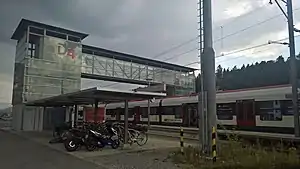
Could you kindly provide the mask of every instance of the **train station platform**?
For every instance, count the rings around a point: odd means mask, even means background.
[[[123,148],[113,149],[108,146],[101,150],[89,152],[84,148],[79,149],[78,151],[72,152],[67,152],[64,147],[62,143],[53,144],[49,144],[49,140],[53,138],[52,135],[52,131],[34,132],[17,132],[12,130],[10,131],[6,131],[17,135],[24,138],[28,139],[34,142],[48,147],[57,151],[71,155],[83,160],[94,163],[104,168],[121,168],[130,166],[130,167],[134,166],[136,168],[176,168],[178,167],[169,160],[168,161],[169,154],[179,149],[180,145],[179,140],[170,140],[163,138],[159,137],[149,136],[148,142],[143,146],[133,145],[129,147]],[[188,144],[185,145],[188,146]]]

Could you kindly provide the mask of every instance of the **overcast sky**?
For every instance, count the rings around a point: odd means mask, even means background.
[[[89,34],[89,37],[82,43],[138,55],[150,58],[166,50],[189,40],[197,36],[197,0],[78,0],[2,0],[0,7],[0,49],[1,53],[0,72],[0,102],[9,103],[11,99],[13,64],[15,52],[15,46],[16,42],[9,39],[21,18],[25,18],[54,25],[81,31]],[[288,53],[286,46],[274,45],[270,45],[241,52],[233,52],[249,47],[259,45],[268,41],[282,39],[288,37],[286,20],[276,5],[268,5],[269,0],[213,0],[213,17],[214,37],[215,41],[214,45],[217,57],[224,52],[225,56],[217,58],[216,64],[220,64],[224,67],[231,67],[263,60],[273,59],[282,53],[286,58]],[[163,60],[186,52],[197,47],[197,42],[196,40],[155,59]],[[195,50],[184,55],[168,60],[168,62],[184,65],[197,61],[197,51]],[[300,28],[300,0],[294,0],[294,20],[296,27]],[[84,88],[96,85],[101,86],[109,84],[105,82],[92,82],[87,80],[83,80],[83,86]],[[296,38],[297,44],[300,43],[300,38]],[[198,64],[192,64],[191,67],[198,67]],[[121,85],[114,85],[110,87],[118,87]],[[222,38],[223,36],[223,40],[216,40]],[[297,45],[297,54],[299,46]]]

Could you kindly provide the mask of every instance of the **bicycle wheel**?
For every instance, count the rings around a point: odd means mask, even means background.
[[[148,140],[148,136],[147,133],[143,132],[140,132],[137,137],[136,140],[137,144],[140,146],[142,146],[146,144]]]

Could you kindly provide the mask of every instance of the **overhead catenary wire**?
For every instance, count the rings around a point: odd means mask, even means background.
[[[245,57],[243,55],[241,56],[239,56],[231,58],[225,60],[217,61],[217,65],[218,64],[226,62],[237,59]],[[272,46],[266,49],[261,50],[252,52],[251,54],[255,54],[260,53],[271,50],[273,48],[277,48],[274,46]],[[283,50],[282,49],[278,52],[281,53]],[[286,50],[285,48],[284,50]]]
[[[214,41],[214,43],[221,41],[225,39],[243,32],[250,29],[268,22],[283,15],[282,13],[281,13],[264,20],[255,24],[249,26],[245,28],[239,30],[233,33],[229,34]],[[198,39],[198,36],[197,36],[177,45],[166,50],[152,57],[153,58],[157,58],[162,56],[185,45],[190,43]],[[163,61],[167,61],[178,57],[192,52],[197,50],[199,48],[197,47],[194,48],[184,52],[162,60]],[[221,26],[223,27],[229,23],[231,23],[237,20],[238,19],[235,19]],[[224,54],[221,55],[216,57],[216,58],[229,55],[229,54],[233,54],[232,53],[228,53],[224,55]],[[103,86],[104,87],[106,87],[118,84],[120,83],[115,83]],[[183,66],[187,66],[200,62],[193,62],[185,65]],[[253,11],[243,15],[246,16],[252,13],[256,10],[252,10]],[[294,11],[300,10],[300,8],[295,8]],[[265,6],[260,6],[262,7],[257,9],[257,10],[259,9],[263,8]],[[220,28],[221,27],[218,27],[213,30]]]
[[[250,29],[261,25],[270,21],[279,17],[283,15],[284,14],[277,14],[279,15],[275,15],[262,21],[249,26],[245,28],[239,30],[230,34],[224,36],[214,41],[214,43],[218,42],[230,37],[246,31]],[[196,47],[192,49],[182,53],[182,54],[175,55],[168,58],[166,59],[169,60],[170,60],[178,57],[191,52],[194,51],[195,51],[199,48],[197,47]],[[300,10],[300,8],[295,8],[294,11]],[[167,60],[163,60],[161,61],[165,61]]]
[[[160,57],[170,52],[183,46],[192,42],[198,38],[199,37],[195,37],[195,38],[190,39],[182,43],[180,43],[180,44],[170,48],[152,57],[153,59],[156,58]]]
[[[230,34],[224,36],[218,39],[214,40],[214,43],[218,42],[225,39],[238,34],[255,27],[263,24],[279,17],[283,15],[282,13],[275,15],[260,22],[254,24],[242,29]],[[180,44],[169,49],[154,56],[153,58],[156,58],[164,55],[187,44],[188,44],[193,41],[197,40],[198,36],[193,38],[192,38]],[[224,26],[237,20],[237,19],[233,20],[232,21],[220,26],[220,27],[215,28],[214,30],[222,28],[224,28]],[[242,16],[246,16],[255,12],[257,10],[253,10],[253,11],[248,13]],[[300,10],[300,8],[295,8],[294,11]],[[257,9],[263,9],[261,8],[265,6],[260,6],[262,7]],[[197,50],[199,48],[196,48],[193,50]]]
[[[216,56],[216,58],[218,58],[234,54],[242,52],[249,50],[250,50],[262,47],[269,45],[271,45],[267,42],[265,43],[261,43],[263,44],[256,45],[249,47],[248,47],[241,49],[235,51],[229,52],[228,53]],[[194,61],[196,62],[192,62],[185,65],[183,66],[186,66],[194,64],[200,64],[200,62],[198,61]],[[289,37],[277,40],[275,41],[283,41],[289,39],[287,38]],[[294,36],[296,39],[296,37],[300,37],[300,33],[299,35]]]
[[[241,16],[243,17],[236,17],[231,20],[228,22],[224,24],[219,25],[214,28],[214,30],[220,29],[222,25],[223,26],[224,26],[236,21],[240,19],[250,15],[259,11],[260,10],[261,10],[270,4],[266,4],[258,7],[257,7],[249,12],[243,15]]]
[[[216,56],[216,58],[219,58],[230,55],[242,52],[249,50],[250,50],[263,47],[269,45],[271,45],[267,42],[265,43],[264,43],[257,45],[249,47],[234,51],[226,53],[227,54],[224,54]],[[200,64],[200,62],[198,61],[194,61],[196,62],[192,62],[184,65],[185,66],[187,66],[195,64]],[[114,83],[112,84],[110,84],[102,87],[107,87],[118,84],[119,83]],[[283,41],[289,39],[287,38],[282,38],[284,39],[275,40],[278,41]],[[300,35],[296,35],[295,38],[300,36]],[[240,57],[244,57],[242,56],[239,56],[236,58]]]
[[[198,36],[195,37],[190,39],[188,39],[188,40],[181,43],[164,51],[159,53],[152,57],[153,58],[157,58],[162,56],[172,51],[192,42],[198,39]],[[237,20],[241,18],[241,17],[236,17],[236,18],[222,25],[215,27],[214,30],[220,29],[220,27],[224,27],[224,26],[236,21]],[[265,6],[261,6],[243,15],[242,17],[249,16],[247,15],[253,14],[253,13],[258,11],[259,10],[260,10],[266,6],[264,5]]]

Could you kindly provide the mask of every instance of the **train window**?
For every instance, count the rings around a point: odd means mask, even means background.
[[[141,107],[140,109],[141,113],[141,117],[144,118],[148,118],[148,114],[147,107]]]
[[[233,120],[233,116],[235,108],[235,104],[229,103],[225,104],[227,103],[223,104],[217,104],[217,118],[220,120]]]
[[[174,107],[175,118],[182,118],[182,107],[178,106]]]
[[[184,113],[188,113],[189,117],[187,117],[191,119],[190,120],[194,126],[195,124],[196,126],[198,118],[198,114],[197,107],[198,109],[197,105],[193,104],[192,105],[188,105],[188,109],[187,112]]]
[[[111,117],[115,117],[116,115],[116,109],[106,109],[106,115],[110,115]]]
[[[265,101],[261,102],[257,102],[257,108],[260,115],[260,120],[265,121],[281,121],[282,119],[282,110],[280,104],[280,102],[272,101]]]
[[[293,106],[292,108],[293,104],[291,100],[282,100],[281,102],[282,114],[285,115],[293,115]],[[298,106],[299,108],[300,111],[300,105]]]
[[[157,113],[157,107],[151,107],[150,110],[150,115],[156,115]]]
[[[167,107],[163,107],[163,114],[166,115],[174,115],[175,114],[173,108],[174,107],[169,106]]]
[[[143,107],[141,108],[140,109],[142,118],[148,118],[148,107]],[[156,115],[157,113],[157,107],[151,107],[150,110],[150,115]]]
[[[133,108],[129,108],[128,111],[128,118],[133,118],[134,110]]]
[[[112,109],[114,115],[115,114],[118,115],[116,114],[123,115],[124,115],[125,109],[123,108],[119,108],[115,109]]]

